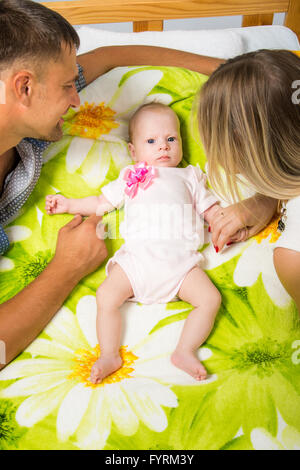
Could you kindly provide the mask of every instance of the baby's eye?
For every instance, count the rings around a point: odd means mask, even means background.
[[[147,143],[152,144],[156,141],[153,139],[147,139]]]
[[[175,141],[175,137],[169,137],[168,140],[170,142],[174,142]]]

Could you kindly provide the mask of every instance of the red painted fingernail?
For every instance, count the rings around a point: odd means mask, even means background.
[[[229,242],[225,245],[229,246],[233,244],[233,242]]]
[[[219,248],[216,246],[214,246],[216,253],[220,252],[219,251]]]
[[[211,229],[209,225],[208,230],[208,232],[211,232]]]

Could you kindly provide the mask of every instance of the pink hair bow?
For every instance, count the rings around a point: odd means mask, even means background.
[[[148,166],[146,162],[142,162],[133,166],[134,170],[127,169],[124,176],[124,179],[126,182],[125,192],[131,199],[134,198],[137,193],[139,186],[144,190],[148,188],[152,184],[153,180],[156,175],[156,171],[154,167]]]

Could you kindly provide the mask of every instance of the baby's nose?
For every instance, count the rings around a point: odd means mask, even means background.
[[[169,149],[169,142],[167,141],[162,141],[160,144],[160,148],[163,150],[165,150]]]

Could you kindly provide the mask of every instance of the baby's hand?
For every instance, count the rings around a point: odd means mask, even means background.
[[[46,198],[46,205],[45,207],[46,211],[49,215],[65,213],[68,212],[69,208],[69,199],[61,195],[47,195]]]

